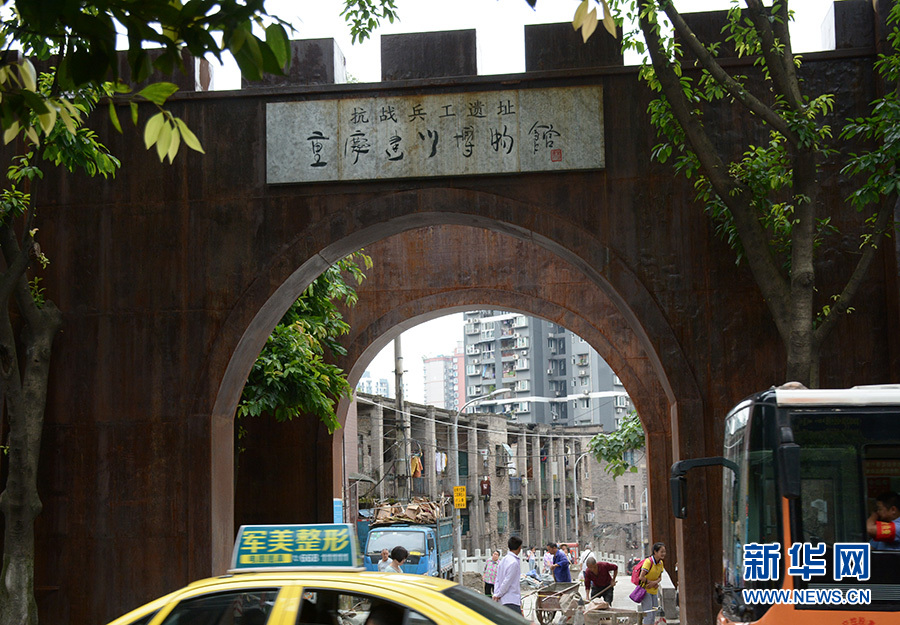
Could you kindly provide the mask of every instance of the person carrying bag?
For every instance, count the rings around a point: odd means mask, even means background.
[[[666,554],[666,549],[664,543],[658,542],[653,545],[651,556],[642,562],[639,578],[639,584],[629,596],[632,600],[641,605],[641,611],[644,615],[642,623],[646,625],[654,625],[659,606],[658,592],[664,567],[664,558]]]

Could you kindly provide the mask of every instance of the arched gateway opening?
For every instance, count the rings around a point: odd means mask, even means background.
[[[699,396],[684,373],[688,370],[666,322],[640,284],[600,241],[563,227],[563,233],[571,238],[571,249],[532,231],[450,210],[400,217],[333,244],[289,275],[265,303],[243,333],[226,370],[216,403],[215,415],[233,414],[241,386],[229,381],[245,377],[259,349],[285,309],[328,262],[364,246],[376,265],[359,291],[359,304],[347,314],[352,331],[347,341],[348,355],[341,361],[353,386],[376,353],[407,328],[449,312],[480,307],[500,308],[553,320],[586,340],[615,371],[630,393],[643,422],[647,438],[651,534],[671,544],[677,556],[680,540],[669,511],[668,468],[678,453],[673,444],[672,428],[683,403],[699,405]],[[227,555],[233,535],[233,503],[230,499],[232,430],[224,425],[213,430],[212,473],[220,498],[213,507],[212,528],[224,538],[213,554]],[[317,425],[316,491],[298,494],[326,520],[332,497],[341,497],[342,473],[342,430],[328,438]],[[709,561],[709,540],[701,548],[691,547],[691,555],[699,561]],[[379,204],[393,207],[412,200],[416,194],[406,193]],[[504,202],[498,213],[515,213],[536,208]],[[467,201],[482,205],[497,198],[467,193]],[[338,417],[343,425],[350,404],[346,399],[339,406]],[[611,270],[620,286],[614,287],[608,279]],[[658,344],[670,346],[660,358]],[[697,453],[702,453],[702,440],[695,440]],[[287,256],[276,265],[290,267]],[[453,208],[439,203],[434,208]]]

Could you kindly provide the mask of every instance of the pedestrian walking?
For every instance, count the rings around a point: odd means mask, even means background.
[[[484,594],[488,596],[493,596],[494,587],[498,569],[499,568],[500,552],[497,550],[493,550],[491,557],[487,561],[483,572]]]
[[[548,543],[547,548],[552,558],[552,562],[550,566],[555,581],[560,582],[571,582],[570,561],[563,551],[561,551],[556,543]]]
[[[664,570],[664,559],[666,555],[666,547],[661,541],[653,544],[651,556],[643,561],[639,578],[640,585],[645,588],[646,592],[641,602],[641,610],[644,614],[643,625],[653,625],[658,615],[659,601],[658,595],[662,574]]]
[[[402,546],[398,546],[394,547],[390,554],[391,558],[391,564],[387,567],[385,572],[402,573],[402,565],[408,557],[408,550]]]
[[[521,566],[519,555],[523,540],[517,536],[511,536],[508,540],[508,552],[501,561],[498,570],[493,595],[494,600],[511,609],[521,614],[522,610],[521,605],[522,601],[520,584]]]

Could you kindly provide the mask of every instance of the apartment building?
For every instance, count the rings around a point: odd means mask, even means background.
[[[365,371],[362,375],[356,386],[356,391],[373,395],[379,395],[385,397],[392,396],[387,378],[373,379],[369,371]]]
[[[451,355],[440,355],[429,357],[423,357],[424,393],[424,403],[436,407],[457,410],[465,403],[465,393],[461,386],[464,382],[463,372],[465,365],[464,353],[462,343],[458,344]]]
[[[467,311],[464,315],[465,381],[465,401],[504,388],[510,389],[508,394],[472,408],[505,415],[512,421],[525,424],[598,425],[608,432],[616,430],[619,422],[633,407],[619,378],[588,343],[562,326],[545,320],[515,313],[493,310]]]

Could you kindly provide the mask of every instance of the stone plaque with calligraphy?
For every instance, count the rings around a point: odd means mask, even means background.
[[[267,183],[285,183],[467,175],[540,171],[595,169],[604,168],[604,141],[601,86],[496,91],[455,94],[364,98],[274,103],[267,104]]]

